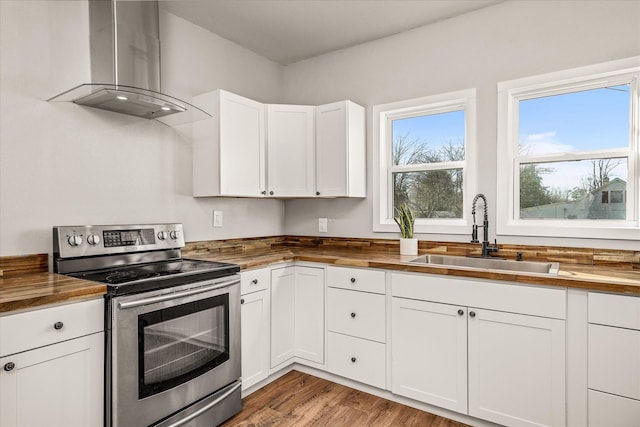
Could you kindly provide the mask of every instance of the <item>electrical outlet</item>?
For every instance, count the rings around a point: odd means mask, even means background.
[[[213,211],[213,227],[222,227],[223,225],[223,212],[221,211]]]
[[[320,232],[324,232],[324,233],[328,232],[328,219],[326,218],[319,218],[318,221],[318,231]]]

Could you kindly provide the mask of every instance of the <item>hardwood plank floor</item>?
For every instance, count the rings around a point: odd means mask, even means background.
[[[246,426],[326,426],[337,427],[346,426],[351,427],[368,426],[375,427],[398,426],[407,427],[411,426],[430,427],[462,427],[466,425],[394,402],[296,371],[291,371],[275,381],[245,398],[243,410],[221,426],[225,427]]]

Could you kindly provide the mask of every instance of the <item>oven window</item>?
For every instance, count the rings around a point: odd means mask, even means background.
[[[227,293],[218,296],[139,315],[138,319],[139,373],[139,398],[144,398],[172,388],[198,376],[229,360],[229,297]]]

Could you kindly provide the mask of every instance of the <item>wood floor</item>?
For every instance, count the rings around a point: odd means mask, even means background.
[[[244,399],[244,406],[242,411],[221,426],[227,427],[236,426],[326,426],[337,427],[382,426],[461,427],[466,425],[362,392],[309,375],[295,371],[291,371],[265,387],[253,393]]]

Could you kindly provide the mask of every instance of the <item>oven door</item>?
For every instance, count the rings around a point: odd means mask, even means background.
[[[149,426],[212,394],[239,379],[241,373],[240,364],[240,309],[239,280],[236,276],[139,294],[113,298],[112,304],[111,359],[111,404],[112,426]]]

